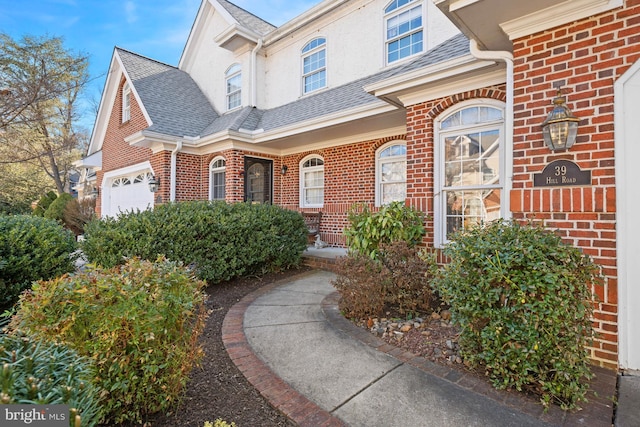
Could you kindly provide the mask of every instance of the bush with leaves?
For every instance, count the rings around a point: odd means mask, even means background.
[[[563,243],[558,236],[538,225],[525,225],[501,220],[456,233],[443,251],[450,259],[437,283],[437,288],[442,298],[451,305],[455,321],[461,328],[460,345],[467,363],[485,369],[495,387],[523,389],[539,394],[544,405],[554,402],[565,408],[572,408],[584,398],[588,385],[585,381],[591,377],[587,348],[594,335],[591,322],[593,298],[590,286],[600,282],[599,268],[576,248]]]
[[[69,405],[70,410],[69,419],[71,425],[93,426],[97,424],[100,418],[99,391],[92,383],[95,373],[91,360],[80,356],[67,346],[55,343],[41,341],[17,332],[7,335],[0,335],[0,404],[42,404],[55,405],[62,404]]]
[[[91,221],[85,228],[85,240],[82,247],[89,261],[107,267],[121,264],[126,257],[137,256],[150,261],[160,255],[193,266],[198,277],[211,283],[215,283],[250,274],[260,274],[294,267],[300,264],[301,256],[307,245],[307,231],[302,214],[273,205],[241,203],[207,202],[198,201],[164,204],[147,211],[125,213],[118,217]]]
[[[339,259],[337,265],[337,278],[332,282],[342,297],[338,306],[346,316],[359,319],[378,316],[387,310],[408,317],[432,311],[436,300],[432,294],[430,282],[437,268],[433,258],[420,253],[416,247],[411,247],[407,242],[398,241],[393,243],[382,245],[377,259],[355,252]]]
[[[349,212],[348,217],[349,225],[344,231],[349,250],[374,258],[378,256],[380,246],[399,240],[407,242],[411,246],[417,245],[425,234],[423,213],[415,208],[407,206],[404,202],[393,202],[382,207],[376,212],[372,212],[367,204],[359,204],[352,207]]]
[[[8,308],[16,301],[19,293],[28,288],[33,281],[53,278],[60,275],[74,271],[77,257],[75,240],[72,234],[56,222],[52,220],[30,215],[17,215],[15,216],[0,216],[0,309]]]
[[[140,423],[147,414],[170,410],[179,402],[190,371],[203,354],[198,339],[204,327],[206,317],[204,283],[195,279],[188,270],[177,263],[159,259],[154,263],[133,258],[123,266],[109,270],[98,269],[35,284],[32,291],[21,296],[20,307],[12,322],[12,326],[40,339],[64,343],[82,355],[92,359],[96,369],[95,384],[103,393],[102,405],[107,422],[114,423],[129,422]]]
[[[61,223],[63,223],[64,214],[67,204],[74,200],[72,195],[68,193],[62,193],[49,205],[45,211],[43,216],[46,218],[53,219]]]
[[[85,225],[95,218],[95,212],[96,198],[86,198],[79,200],[74,198],[65,205],[62,220],[66,227],[70,229],[75,235],[83,234]]]
[[[34,209],[33,214],[37,216],[44,216],[44,213],[54,200],[56,200],[58,196],[55,192],[49,191],[39,199]]]

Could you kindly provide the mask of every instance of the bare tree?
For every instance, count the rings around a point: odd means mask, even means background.
[[[44,171],[51,180],[55,189],[60,193],[69,191],[68,180],[73,161],[80,157],[88,139],[86,132],[77,130],[78,98],[89,81],[87,56],[74,53],[65,49],[61,38],[32,37],[26,36],[17,42],[5,34],[0,34],[0,142],[2,146],[0,164],[27,164]]]

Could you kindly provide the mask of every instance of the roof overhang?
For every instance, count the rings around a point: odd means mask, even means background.
[[[505,63],[477,59],[471,55],[465,55],[457,58],[393,77],[365,86],[365,91],[394,105],[405,107],[437,99],[458,93],[504,83],[506,79]]]
[[[483,49],[498,51],[512,51],[512,40],[597,14],[622,6],[623,0],[492,0],[433,0],[437,7],[470,39],[475,39]]]
[[[79,160],[73,162],[73,166],[77,168],[89,168],[97,170],[102,168],[102,150],[100,150]]]
[[[255,46],[260,38],[260,35],[248,29],[243,27],[236,23],[228,27],[213,40],[223,48],[232,51],[237,51],[243,48]]]

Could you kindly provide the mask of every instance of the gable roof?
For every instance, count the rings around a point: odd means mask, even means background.
[[[220,5],[225,8],[236,21],[243,26],[256,32],[261,35],[265,35],[277,28],[277,27],[256,16],[232,3],[225,0],[217,0]]]
[[[117,47],[116,52],[122,63],[125,75],[137,94],[141,103],[141,107],[146,111],[152,123],[148,130],[164,134],[180,137],[186,136],[193,137],[201,135],[203,130],[219,116],[195,82],[187,73],[176,68]]]

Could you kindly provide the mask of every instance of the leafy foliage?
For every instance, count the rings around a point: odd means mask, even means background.
[[[82,426],[95,426],[100,419],[99,391],[92,383],[94,375],[93,365],[89,359],[80,356],[67,346],[40,341],[18,333],[7,335],[0,335],[0,388],[0,404],[69,404],[71,414],[68,415],[72,421],[80,420]]]
[[[185,268],[176,263],[159,259],[154,263],[133,258],[123,266],[110,270],[99,269],[35,284],[32,292],[21,295],[21,305],[11,325],[41,339],[65,343],[83,356],[91,358],[96,368],[95,384],[104,394],[102,403],[107,422],[118,423],[127,421],[140,422],[145,414],[169,410],[177,403],[187,381],[190,370],[202,355],[202,350],[197,342],[206,318],[204,283],[195,279]]]
[[[455,321],[462,329],[460,344],[467,362],[474,366],[483,366],[496,388],[514,387],[519,390],[526,389],[539,394],[544,404],[555,402],[566,408],[572,408],[584,398],[588,386],[584,380],[591,377],[587,349],[594,335],[591,322],[593,296],[589,286],[598,282],[600,277],[597,266],[576,248],[563,243],[559,237],[539,226],[519,224],[515,222],[496,221],[481,227],[476,227],[456,234],[443,252],[452,260],[444,270],[437,287],[443,299],[451,305]]]
[[[37,203],[35,208],[33,214],[37,216],[44,216],[45,211],[46,211],[53,201],[57,199],[58,195],[52,191],[50,191],[45,194],[41,196]]]
[[[67,205],[74,199],[69,193],[62,193],[48,206],[44,213],[44,217],[55,220],[61,223],[63,223],[65,209]]]
[[[63,221],[66,227],[70,229],[75,235],[83,234],[85,225],[95,218],[95,212],[96,198],[84,198],[80,200],[74,198],[66,204],[63,215]]]
[[[116,219],[110,218],[92,221],[85,228],[85,241],[82,246],[85,253],[91,262],[107,267],[122,263],[125,258],[136,256],[150,260],[160,255],[193,266],[199,278],[214,283],[249,274],[258,274],[297,266],[301,261],[301,255],[306,247],[307,231],[302,216],[297,212],[286,210],[277,206],[262,204],[256,205],[243,203],[207,202],[197,201],[161,205],[150,211],[124,213]]]
[[[29,287],[33,281],[52,278],[73,271],[75,267],[74,263],[77,258],[75,239],[71,233],[53,220],[27,215],[16,215],[14,216],[0,216],[0,308],[7,308],[15,302],[20,292]]]
[[[349,249],[375,259],[378,255],[380,246],[394,241],[401,240],[413,245],[418,244],[426,232],[423,225],[424,215],[420,211],[408,206],[403,202],[393,202],[380,208],[379,212],[372,212],[366,204],[354,205],[348,215],[349,226],[344,231]]]
[[[353,252],[337,261],[337,276],[333,284],[341,295],[340,308],[348,317],[360,318],[380,316],[386,309],[407,316],[430,312],[435,301],[431,291],[430,281],[437,268],[434,259],[420,254],[416,248],[403,241],[398,241],[390,244],[382,245],[377,261],[357,252]]]

